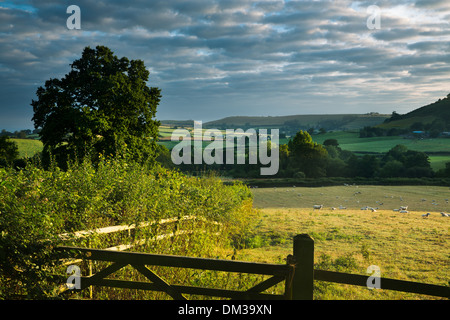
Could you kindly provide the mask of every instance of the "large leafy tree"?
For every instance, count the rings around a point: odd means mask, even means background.
[[[313,141],[311,135],[306,131],[301,130],[288,142],[289,154],[293,161],[292,165],[305,173],[306,177],[320,177],[326,175],[326,166],[328,154],[326,149],[321,145]]]
[[[149,73],[142,60],[130,60],[125,57],[119,58],[108,48],[104,46],[98,46],[94,49],[87,47],[83,50],[82,57],[72,63],[70,72],[61,79],[51,79],[46,81],[44,86],[37,89],[37,100],[32,101],[34,113],[33,121],[36,129],[41,129],[40,134],[44,147],[43,155],[47,157],[51,154],[63,164],[71,157],[83,157],[89,154],[95,156],[101,153],[107,156],[118,153],[125,153],[134,160],[153,160],[156,156],[156,141],[158,133],[159,122],[154,119],[161,96],[160,89],[147,86]]]

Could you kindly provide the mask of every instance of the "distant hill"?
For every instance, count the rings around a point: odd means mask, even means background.
[[[194,122],[194,120],[159,120],[162,126],[175,127],[175,126],[184,127],[192,127]]]
[[[372,112],[367,114],[332,114],[310,115],[269,116],[238,116],[228,117],[221,119],[204,123],[202,127],[209,128],[281,128],[295,128],[295,130],[314,128],[317,129],[323,128],[328,131],[333,130],[337,131],[342,130],[357,130],[366,126],[374,126],[382,123],[391,116],[389,115]]]
[[[394,114],[382,124],[381,123],[378,127],[384,128],[400,128],[404,129],[414,127],[420,130],[420,124],[422,124],[424,129],[450,130],[450,93],[447,97],[425,106],[421,107],[403,115]]]

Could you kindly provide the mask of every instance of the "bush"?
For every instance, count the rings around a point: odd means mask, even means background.
[[[306,177],[305,173],[300,171],[301,172],[296,172],[293,176],[293,178],[298,179],[304,179]]]
[[[60,244],[58,234],[113,225],[138,224],[148,221],[158,221],[164,218],[192,215],[223,223],[225,238],[227,232],[240,233],[251,225],[249,221],[253,213],[251,191],[240,182],[226,187],[219,179],[211,176],[204,178],[188,177],[178,172],[155,166],[140,165],[117,158],[118,159],[101,159],[95,168],[89,161],[69,164],[67,171],[63,171],[56,167],[46,170],[29,163],[23,170],[17,171],[11,168],[0,168],[0,298],[14,298],[17,294],[32,298],[55,297],[55,285],[51,270],[56,266],[57,256],[53,248]],[[202,241],[210,241],[209,245],[202,245],[195,254],[209,255],[211,247],[217,245],[213,237],[206,235]],[[169,248],[186,248],[186,245],[174,245]]]

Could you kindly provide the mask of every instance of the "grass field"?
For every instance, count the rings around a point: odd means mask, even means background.
[[[345,150],[356,152],[386,152],[392,148],[399,144],[405,145],[408,149],[417,151],[428,152],[450,152],[450,139],[446,138],[428,139],[407,139],[397,136],[374,137],[368,138],[359,138],[359,132],[339,131],[341,132],[331,132],[323,134],[313,135],[312,137],[315,142],[322,143],[327,139],[337,139],[341,148]]]
[[[315,240],[315,260],[319,269],[328,269],[365,275],[370,264],[380,266],[382,277],[442,285],[448,285],[450,280],[450,218],[441,216],[440,211],[450,212],[450,206],[445,199],[450,198],[450,189],[446,187],[403,186],[399,187],[365,186],[340,186],[338,187],[306,188],[265,188],[253,189],[255,207],[259,208],[260,216],[253,239],[253,248],[241,250],[239,258],[251,261],[282,262],[287,255],[292,253],[292,239],[296,234],[309,233]],[[370,290],[366,288],[320,282],[316,282],[315,295],[317,299],[433,299],[433,297],[386,290]],[[408,204],[408,214],[392,210]],[[378,207],[377,212],[360,209],[365,206]],[[320,210],[313,210],[313,204],[323,204],[324,208]],[[432,213],[427,219],[421,216],[426,212]],[[347,209],[330,209],[344,205]]]
[[[337,139],[342,149],[357,153],[360,152],[372,152],[383,153],[388,151],[392,148],[399,144],[405,145],[409,150],[420,151],[427,153],[441,152],[442,154],[437,155],[433,154],[429,154],[430,163],[433,170],[437,171],[437,170],[445,168],[445,163],[450,161],[450,139],[446,138],[432,139],[425,139],[421,140],[417,139],[406,139],[397,136],[385,137],[359,138],[359,133],[355,132],[333,132],[317,135],[313,135],[312,137],[315,142],[322,143],[327,139]]]
[[[43,149],[43,145],[41,141],[37,140],[29,139],[22,139],[15,138],[11,139],[13,141],[17,144],[19,152],[19,156],[20,158],[25,157],[31,157],[42,150]]]
[[[405,145],[408,149],[430,153],[440,152],[441,154],[437,155],[433,154],[429,154],[430,161],[432,169],[436,171],[445,167],[445,163],[450,161],[450,138],[428,139],[405,139],[399,136],[385,137],[359,138],[359,132],[355,131],[338,131],[336,132],[330,132],[323,134],[317,134],[312,136],[314,141],[321,144],[328,139],[336,139],[343,150],[351,151],[356,153],[361,152],[365,153],[367,152],[384,153],[399,144]],[[170,141],[171,134],[174,129],[167,127],[160,127],[160,139],[159,143],[165,146],[170,150],[178,143]],[[279,139],[279,144],[288,144],[289,138]],[[202,145],[206,146],[210,142],[206,142]]]

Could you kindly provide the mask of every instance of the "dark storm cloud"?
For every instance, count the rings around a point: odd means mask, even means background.
[[[158,118],[193,118],[204,120],[240,114],[249,115],[355,112],[360,113],[375,111],[390,113],[393,109],[406,112],[447,94],[449,76],[448,63],[450,6],[447,1],[409,1],[405,0],[383,1],[345,1],[221,0],[209,1],[201,0],[187,1],[175,0],[93,1],[81,0],[76,3],[81,9],[81,30],[68,30],[66,9],[73,1],[26,0],[0,3],[0,86],[1,104],[0,129],[11,125],[13,119],[31,119],[30,103],[37,88],[50,78],[64,76],[69,70],[70,63],[79,58],[85,46],[107,45],[119,56],[143,60],[150,71],[149,85],[161,87],[164,96],[158,111]],[[381,30],[369,30],[366,25],[369,14],[366,7],[377,4],[381,10]],[[410,91],[415,91],[413,101]]]

